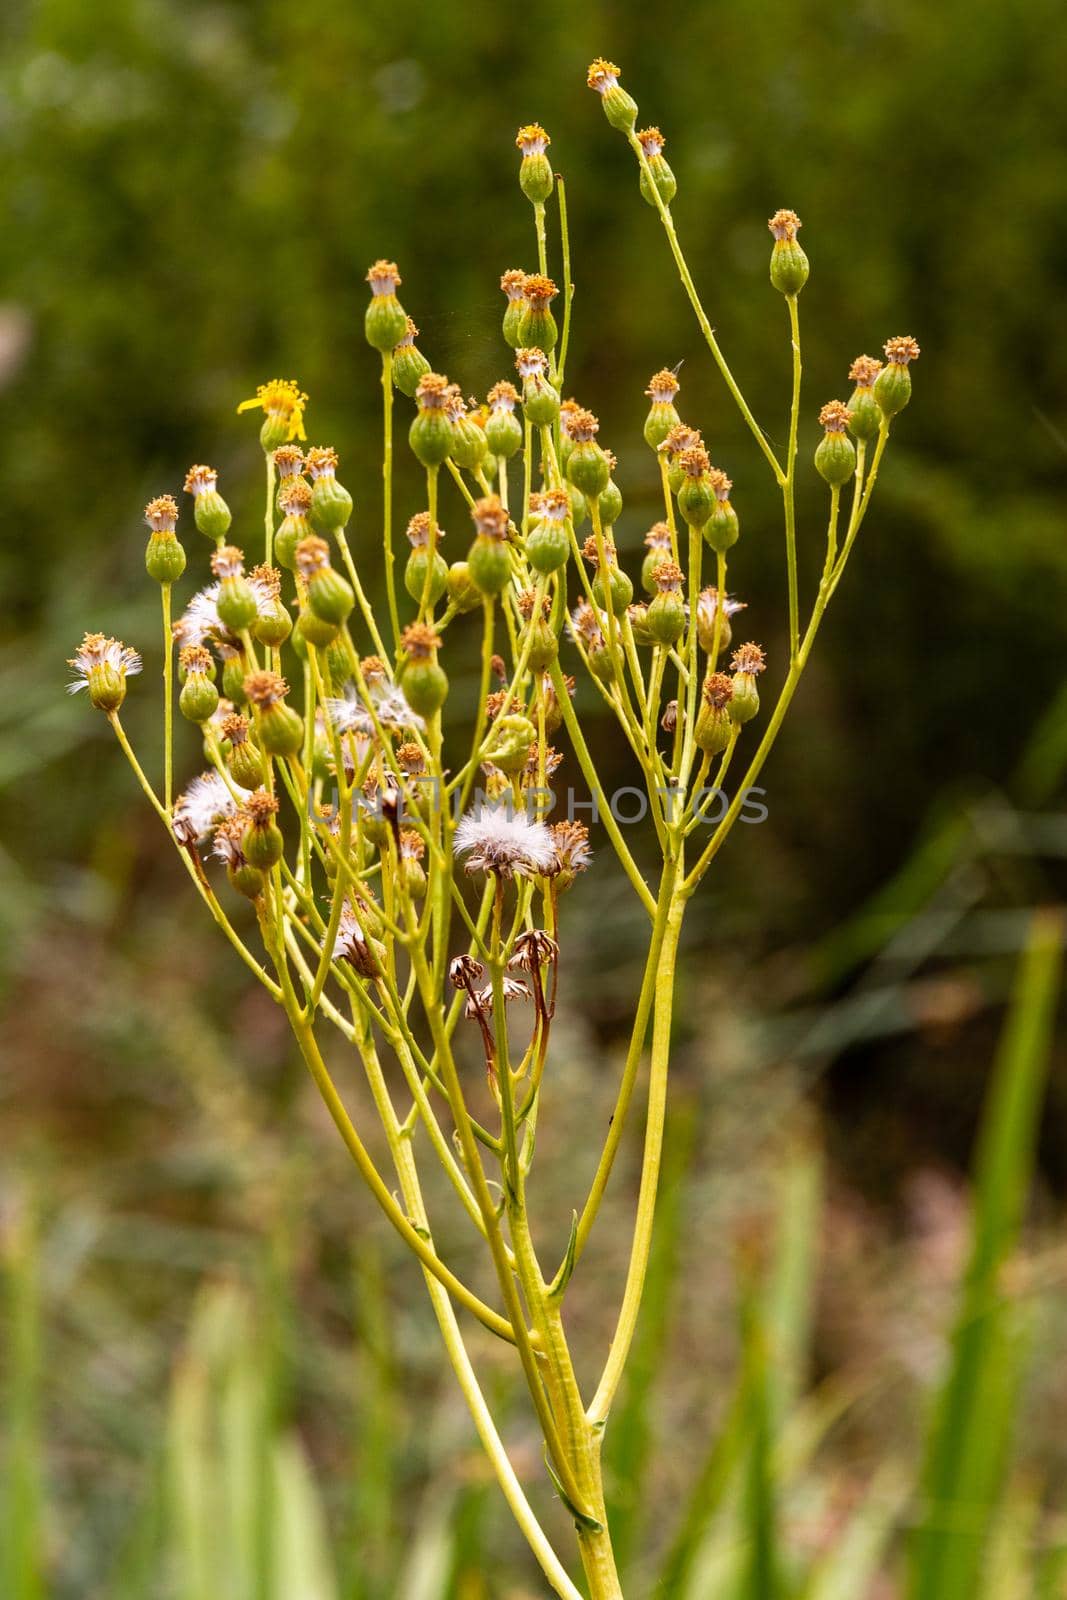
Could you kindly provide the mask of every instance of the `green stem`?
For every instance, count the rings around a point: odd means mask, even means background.
[[[164,806],[167,813],[171,811],[173,795],[173,653],[174,641],[171,622],[171,584],[165,582],[161,587],[162,622],[164,649],[163,675],[164,681]]]
[[[801,381],[801,354],[797,295],[787,297],[790,320],[793,371],[787,467],[783,490],[789,598],[790,660],[795,657],[799,644],[799,607],[795,513],[795,479]]]
[[[388,607],[395,648],[399,648],[400,630],[394,567],[395,563],[392,534],[393,405],[392,352],[383,352],[382,357],[383,425],[383,548]]]

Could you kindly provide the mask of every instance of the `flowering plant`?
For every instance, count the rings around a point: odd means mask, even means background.
[[[243,962],[280,1007],[360,1176],[421,1265],[448,1357],[509,1505],[556,1594],[580,1594],[517,1478],[482,1392],[459,1319],[471,1317],[514,1348],[543,1435],[547,1476],[572,1516],[593,1600],[621,1595],[601,1486],[600,1447],[632,1341],[646,1280],[664,1134],[676,956],[686,908],[738,818],[772,747],[863,523],[894,418],[908,402],[914,339],[889,339],[885,364],[863,355],[851,364],[852,398],[823,405],[814,464],[830,491],[822,575],[807,623],[801,627],[795,500],[801,384],[798,300],[809,273],[793,211],[774,214],[770,282],[786,301],[793,358],[785,458],[773,451],[727,365],[685,262],[670,209],[676,188],[659,129],[636,130],[637,109],[610,62],[594,62],[588,80],[637,158],[641,196],[656,210],[710,354],[783,495],[790,658],[777,699],[757,738],[764,650],[730,636],[741,605],[727,594],[728,560],[741,532],[730,479],[678,411],[679,378],[665,369],[650,379],[644,434],[663,496],[663,516],[646,535],[638,601],[614,539],[623,503],[594,413],[564,398],[572,296],[565,190],[538,124],[519,129],[520,185],[534,212],[537,272],[505,271],[503,334],[522,388],[503,378],[474,410],[420,351],[393,262],[372,265],[365,335],[382,359],[384,612],[373,607],[346,535],[353,508],[332,447],[305,447],[307,398],[291,380],[270,381],[237,409],[260,409],[267,484],[262,561],[248,569],[212,468],[196,464],[185,478],[197,529],[212,543],[211,579],[172,620],[171,595],[186,566],[175,500],[165,493],[148,504],[147,572],[161,586],[164,653],[164,754],[158,790],[129,743],[121,717],[128,679],[142,669],[138,652],[100,633],[88,633],[70,665],[114,733],[210,914]],[[540,1103],[567,940],[564,897],[593,862],[588,829],[572,815],[553,817],[558,734],[580,771],[648,929],[647,954],[613,1115],[589,1192],[551,1262],[535,1249],[528,1204]],[[629,1118],[650,1034],[642,1171],[627,1277],[613,1337],[592,1396],[580,1392],[564,1328],[568,1284],[581,1265]],[[658,882],[646,882],[602,787],[560,655],[563,643],[617,725],[639,773],[661,859]],[[436,1158],[494,1267],[499,1303],[487,1304],[440,1256],[424,1199],[419,1162]],[[333,1027],[360,1057],[395,1169],[398,1200],[343,1103],[320,1045],[320,1027]],[[409,520],[402,593],[396,581],[393,506],[395,394],[416,402],[407,438],[426,479],[426,507]],[[469,749],[454,753],[446,659],[450,636],[480,619],[481,672]],[[466,558],[445,562],[437,505],[442,468],[468,505],[474,531]],[[202,729],[206,771],[173,793],[174,685],[181,715]],[[709,804],[748,745],[744,775],[718,821],[708,825]],[[252,949],[224,903],[233,896],[253,905],[263,952]],[[547,205],[555,200],[563,293],[549,275]],[[228,889],[216,891],[213,862],[222,864]],[[466,1070],[473,1047],[486,1075]]]

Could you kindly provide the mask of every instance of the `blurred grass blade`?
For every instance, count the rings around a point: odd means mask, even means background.
[[[832,1547],[811,1572],[803,1592],[803,1600],[868,1600],[891,1543],[899,1516],[907,1500],[910,1489],[908,1479],[897,1465],[890,1463],[875,1474],[863,1500],[841,1532],[836,1536]]]
[[[0,1573],[3,1577],[3,1595],[11,1600],[44,1600],[44,1578],[42,1454],[40,1432],[41,1331],[37,1250],[38,1236],[32,1198],[24,1195],[17,1201],[11,1220],[0,1237],[6,1322],[6,1379],[3,1409],[5,1439],[3,1449],[3,1520],[0,1526]]]
[[[771,1360],[769,1385],[773,1432],[775,1436],[801,1393],[810,1344],[823,1192],[823,1162],[816,1147],[798,1143],[785,1164],[782,1182],[774,1262],[765,1295],[765,1325]]]
[[[910,1600],[973,1600],[982,1572],[986,1541],[1003,1489],[1008,1444],[1022,1366],[1017,1316],[1002,1295],[1001,1272],[1016,1244],[1030,1185],[1038,1114],[1048,1067],[1063,955],[1063,924],[1061,915],[1045,911],[1035,916],[1019,970],[988,1093],[975,1163],[975,1192],[971,1255],[961,1294],[949,1369],[934,1412],[923,1473],[919,1524],[911,1541],[907,1593]]]
[[[337,1600],[324,1516],[304,1455],[295,1439],[287,1438],[276,1444],[273,1454],[276,1513],[270,1590],[271,1600]]]
[[[776,1495],[773,1458],[774,1441],[768,1336],[764,1315],[764,1300],[757,1271],[749,1266],[746,1270],[742,1293],[742,1358],[746,1373],[748,1457],[742,1503],[742,1530],[747,1552],[739,1600],[776,1600],[781,1593],[779,1563]]]

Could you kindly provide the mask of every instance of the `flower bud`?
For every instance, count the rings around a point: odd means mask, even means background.
[[[553,489],[531,499],[531,527],[526,537],[525,548],[528,561],[535,571],[545,574],[557,571],[566,564],[570,550],[568,523],[570,515],[570,497],[565,489]]]
[[[260,787],[264,783],[265,769],[262,755],[249,736],[249,723],[247,718],[240,713],[232,712],[224,718],[221,727],[222,737],[229,746],[227,765],[230,775],[238,786],[250,790]]]
[[[431,370],[429,361],[416,347],[415,342],[419,331],[412,318],[408,315],[404,334],[392,352],[392,376],[397,388],[409,398],[414,397],[419,382],[424,375]]]
[[[668,485],[672,494],[677,496],[685,479],[686,474],[681,464],[681,455],[689,448],[702,445],[702,434],[684,423],[678,423],[672,427],[657,449],[657,453],[668,461]]]
[[[715,493],[710,477],[710,458],[702,445],[693,445],[679,453],[678,464],[683,474],[681,484],[677,493],[679,510],[689,526],[703,528],[710,518],[715,504]]]
[[[527,199],[535,204],[544,204],[552,194],[554,180],[551,164],[545,152],[551,141],[546,131],[539,125],[535,123],[520,128],[516,137],[516,144],[522,153],[519,178],[520,186]]]
[[[492,725],[480,754],[480,759],[489,762],[503,772],[512,775],[522,770],[531,746],[536,742],[537,734],[533,723],[524,715],[513,713],[498,718]]]
[[[392,351],[405,335],[408,317],[396,297],[396,288],[402,280],[395,263],[379,259],[367,272],[367,281],[371,286],[372,297],[365,314],[365,333],[369,344],[384,354]]]
[[[422,863],[425,850],[424,842],[419,833],[412,829],[405,829],[400,832],[399,841],[399,861],[400,875],[403,886],[412,899],[420,900],[426,895],[427,879],[425,869]]]
[[[243,553],[235,546],[219,546],[211,557],[212,573],[220,580],[216,604],[218,616],[227,629],[237,635],[252,626],[258,614],[256,594],[244,573]]]
[[[647,552],[643,559],[641,571],[641,584],[647,594],[654,595],[657,591],[654,575],[657,567],[664,562],[671,559],[672,546],[669,526],[664,522],[656,522],[646,535],[644,541]]]
[[[668,369],[662,369],[653,376],[645,392],[652,402],[644,425],[643,434],[646,441],[653,450],[657,450],[680,420],[674,401],[680,387],[676,374]]]
[[[543,597],[539,607],[535,590],[528,590],[519,596],[518,605],[525,622],[518,641],[520,653],[525,651],[528,665],[532,671],[540,673],[549,668],[558,655],[558,639],[550,623],[551,603],[547,597]]]
[[[730,718],[728,709],[733,693],[733,684],[730,677],[722,673],[713,673],[704,681],[701,702],[694,731],[694,741],[702,751],[710,755],[720,754],[729,744],[735,727]]]
[[[539,349],[550,354],[558,341],[558,329],[550,307],[551,300],[558,294],[557,286],[551,279],[540,274],[526,276],[524,284],[524,304],[518,330],[522,346]]]
[[[446,410],[450,397],[448,379],[430,371],[421,378],[416,390],[418,412],[409,429],[409,442],[413,452],[421,465],[427,468],[439,467],[453,451],[453,426]]]
[[[657,193],[663,204],[669,206],[677,191],[677,181],[662,153],[665,145],[665,139],[658,128],[652,127],[636,133],[645,155],[648,169],[640,168],[640,192],[648,204],[655,208],[657,204]]]
[[[466,613],[474,610],[481,606],[483,598],[481,590],[475,585],[467,561],[456,561],[448,567],[447,585],[450,601],[460,613]]]
[[[846,403],[834,400],[823,406],[819,414],[819,422],[826,431],[814,454],[814,462],[817,470],[828,484],[838,487],[849,481],[855,471],[856,461],[855,447],[846,430],[849,422],[849,412]]]
[[[631,132],[635,127],[638,111],[637,103],[618,83],[620,69],[616,65],[598,57],[588,68],[587,84],[600,95],[605,115],[611,126],[625,133]]]
[[[559,394],[547,378],[547,358],[541,348],[525,347],[518,348],[515,365],[523,379],[523,403],[526,419],[535,426],[546,426],[551,424],[559,414],[560,406]]]
[[[648,605],[643,602],[637,602],[630,605],[627,609],[627,617],[630,623],[634,641],[638,646],[643,647],[651,646],[656,642],[647,625]]]
[[[520,348],[524,342],[519,333],[520,325],[525,308],[525,284],[527,275],[523,269],[510,269],[501,276],[500,286],[506,297],[507,302],[503,322],[503,335],[506,343],[514,349]]]
[[[888,363],[878,375],[874,384],[874,396],[884,416],[890,418],[902,411],[911,398],[911,382],[909,363],[920,355],[920,348],[912,336],[898,336],[888,340],[884,347]]]
[[[267,871],[281,860],[284,848],[283,836],[275,820],[279,807],[277,799],[264,788],[260,788],[252,794],[246,804],[247,823],[241,841],[242,852],[248,864],[262,871]]]
[[[586,561],[598,568],[591,586],[594,599],[599,606],[610,609],[614,616],[622,617],[633,598],[633,586],[629,576],[618,567],[616,548],[613,540],[605,536],[603,542],[606,568],[600,564],[600,553],[595,535],[590,535],[583,546],[582,554]]]
[[[711,468],[708,477],[714,496],[711,514],[703,529],[704,537],[709,546],[718,553],[723,553],[738,541],[739,533],[739,519],[728,498],[733,483],[726,474],[717,468]]]
[[[222,691],[225,698],[236,705],[245,703],[244,683],[247,673],[243,649],[219,643],[216,648],[223,662]]]
[[[778,211],[768,222],[768,226],[774,237],[770,267],[770,277],[773,286],[785,296],[792,297],[798,294],[806,282],[809,274],[809,262],[797,239],[797,232],[802,224],[795,212],[783,209]]]
[[[294,555],[296,569],[307,584],[308,602],[311,610],[320,621],[337,627],[344,623],[354,605],[353,591],[347,580],[331,566],[329,548],[326,541],[313,534],[297,545]],[[311,636],[305,628],[305,636],[313,643]]]
[[[498,458],[508,460],[521,448],[523,440],[523,427],[514,412],[519,398],[517,390],[510,382],[503,380],[493,386],[488,395],[489,414],[485,426],[486,438],[490,452]]]
[[[351,494],[336,479],[337,454],[331,447],[314,447],[307,453],[307,466],[312,478],[312,495],[306,515],[312,527],[324,536],[336,532],[347,524],[351,516],[353,504]]]
[[[759,645],[750,642],[740,646],[730,659],[733,670],[732,694],[727,707],[728,714],[735,723],[744,724],[756,716],[759,710],[759,696],[756,677],[765,670],[766,662],[765,653]]]
[[[576,400],[570,398],[561,402],[559,410],[559,444],[557,450],[558,463],[562,472],[566,475],[566,468],[569,457],[574,445],[574,440],[569,428],[572,418],[583,410]]]
[[[449,385],[447,412],[453,428],[451,454],[452,459],[457,466],[472,471],[478,467],[487,454],[488,445],[484,429],[475,416],[468,415],[466,404],[457,386]]]
[[[598,498],[598,511],[602,526],[608,528],[614,526],[622,512],[623,506],[623,497],[613,478],[609,477],[609,481]],[[616,459],[612,452],[605,451],[610,473],[614,471],[617,464]]]
[[[591,412],[581,409],[571,415],[569,426],[573,444],[566,468],[568,480],[588,499],[598,499],[610,482],[610,466],[605,452],[596,439],[600,424]]]
[[[405,629],[401,639],[402,654],[401,685],[409,706],[420,716],[431,717],[440,709],[448,693],[448,679],[435,659],[441,641],[435,630],[427,624],[413,623]]]
[[[325,651],[338,637],[341,625],[321,617],[311,608],[309,604],[305,604],[298,616],[289,640],[301,661],[307,659],[307,647],[311,646],[320,651]]]
[[[295,551],[298,544],[311,535],[312,529],[308,514],[313,500],[313,490],[301,476],[287,480],[279,492],[279,501],[284,514],[283,519],[276,532],[274,540],[274,555],[280,567],[295,571]]]
[[[171,495],[163,495],[149,502],[145,509],[145,520],[151,530],[145,557],[146,570],[149,576],[162,585],[170,585],[182,576],[186,565],[186,554],[175,533],[178,508]]]
[[[289,690],[286,680],[274,672],[260,670],[247,675],[244,684],[244,697],[255,709],[257,741],[263,751],[270,755],[290,756],[299,753],[303,738],[303,719],[295,710],[284,703]]]
[[[873,386],[883,364],[875,358],[863,355],[855,359],[850,367],[848,377],[857,385],[848,403],[849,429],[856,440],[871,442],[878,434],[882,418],[881,410],[874,396]]]
[[[214,667],[209,651],[201,645],[191,645],[183,648],[179,655],[179,670],[184,679],[179,699],[179,707],[182,714],[188,720],[197,724],[204,724],[213,716],[219,705],[219,693],[213,681]]]
[[[280,572],[276,568],[261,563],[250,573],[250,581],[257,594],[258,614],[252,629],[253,638],[271,648],[279,648],[291,634],[293,624],[290,615],[280,599]]]
[[[445,593],[449,567],[436,548],[432,548],[430,520],[428,512],[419,512],[408,523],[407,536],[412,548],[405,568],[404,579],[405,587],[413,600],[421,607],[425,598],[426,605],[432,610]]]
[[[645,624],[647,631],[656,643],[667,646],[675,644],[685,629],[685,605],[682,593],[683,573],[674,561],[668,560],[659,565],[655,572],[655,580],[658,591],[648,606]]]
[[[232,521],[232,516],[229,507],[217,489],[217,472],[207,465],[195,465],[190,467],[184,482],[185,491],[194,497],[194,521],[197,528],[202,534],[218,543],[223,541]]]
[[[467,563],[471,580],[484,595],[499,595],[510,581],[512,567],[510,550],[508,544],[508,514],[497,496],[491,495],[476,502],[472,510],[472,516],[476,529],[476,536],[468,553]]]

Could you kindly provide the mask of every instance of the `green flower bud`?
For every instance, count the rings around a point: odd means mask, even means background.
[[[739,724],[747,723],[758,714],[760,703],[756,677],[765,670],[765,653],[759,645],[747,643],[734,652],[731,662],[734,672],[732,680],[733,692],[726,708],[731,720]]]
[[[453,426],[446,409],[450,398],[448,380],[440,374],[429,372],[420,380],[416,392],[418,412],[409,430],[409,443],[418,461],[426,468],[438,467],[451,455],[453,447]]]
[[[873,385],[883,364],[875,358],[864,355],[857,358],[849,368],[849,378],[857,385],[848,403],[848,426],[853,437],[860,441],[871,442],[878,434],[883,415],[873,393]]]
[[[244,683],[247,673],[243,651],[229,646],[218,645],[218,650],[223,662],[222,683],[222,695],[237,705],[245,703]]]
[[[409,705],[417,714],[426,718],[432,717],[443,704],[448,692],[448,679],[435,659],[440,642],[435,630],[427,624],[413,623],[405,629],[401,639],[402,657],[400,684]]]
[[[179,709],[186,720],[202,725],[213,716],[219,705],[219,693],[213,681],[214,667],[209,651],[201,645],[190,645],[182,649],[179,656],[179,671],[185,677],[179,699]]]
[[[605,573],[600,561],[598,542],[595,535],[589,535],[581,552],[588,563],[597,569],[591,585],[593,597],[598,605],[606,609],[610,608],[613,615],[622,617],[633,598],[633,586],[629,576],[618,567],[616,549],[613,540],[605,536],[602,541],[607,565],[607,597],[605,597]]]
[[[501,276],[500,286],[507,300],[502,329],[505,341],[511,348],[518,349],[524,344],[519,331],[525,307],[525,285],[527,274],[521,269],[510,269]]]
[[[272,756],[294,756],[300,751],[303,739],[303,719],[295,710],[285,704],[285,698],[289,692],[286,680],[272,671],[257,670],[247,676],[244,685],[244,696],[255,709],[257,742],[262,750]]]
[[[234,782],[244,789],[253,790],[261,786],[265,779],[265,764],[261,753],[249,736],[249,719],[238,713],[232,713],[223,720],[222,732],[230,747],[227,757],[227,767]]]
[[[456,387],[452,385],[449,407],[449,415],[453,430],[451,457],[457,466],[472,471],[477,468],[488,453],[488,444],[484,429],[475,417],[467,414],[466,405]]]
[[[326,650],[336,639],[340,631],[340,624],[329,621],[317,615],[309,605],[305,605],[298,615],[291,637],[291,642],[300,659],[306,659],[306,647],[311,646],[318,650]],[[305,654],[300,652],[303,644]]]
[[[703,528],[703,535],[709,546],[718,553],[724,553],[736,543],[739,536],[739,518],[728,497],[733,483],[720,469],[712,468],[708,476],[714,495],[714,501],[711,514]]]
[[[372,298],[365,314],[365,333],[369,344],[384,354],[392,351],[405,335],[407,324],[407,315],[398,301],[395,291],[401,280],[396,264],[379,259],[368,271],[367,279],[372,291]]]
[[[536,591],[531,589],[524,592],[519,598],[519,610],[526,620],[518,639],[520,652],[529,651],[526,657],[529,669],[539,673],[548,669],[558,656],[558,638],[550,622],[551,602],[544,596],[538,608]]]
[[[650,397],[651,405],[644,425],[643,436],[651,448],[657,451],[674,427],[681,423],[674,401],[680,387],[676,375],[668,369],[662,369],[653,376],[645,392]]]
[[[485,432],[489,450],[495,457],[509,460],[521,448],[523,441],[523,428],[515,412],[519,397],[516,388],[505,380],[494,385],[488,396],[489,413],[485,425]]]
[[[422,377],[431,370],[429,361],[414,345],[419,331],[409,315],[406,320],[405,333],[393,351],[392,374],[395,385],[407,398],[413,398]]]
[[[647,552],[643,559],[641,571],[641,586],[647,594],[652,595],[658,592],[654,574],[659,565],[672,559],[672,544],[669,526],[664,522],[656,522],[646,535],[644,541]]]
[[[715,489],[711,476],[710,458],[702,445],[694,445],[681,452],[677,461],[682,473],[682,479],[677,495],[679,509],[687,524],[702,529],[711,517],[715,504]]]
[[[571,414],[569,429],[574,443],[566,467],[568,480],[588,499],[597,499],[609,485],[611,468],[607,455],[595,438],[600,425],[593,414],[583,409]]]
[[[656,643],[667,646],[675,644],[685,629],[685,605],[682,593],[683,575],[681,570],[673,560],[668,559],[657,567],[655,577],[657,592],[648,606],[645,624],[647,631]]]
[[[468,553],[467,563],[471,579],[482,593],[488,595],[499,595],[510,581],[512,569],[511,554],[508,543],[509,517],[497,495],[491,495],[476,502],[471,512],[477,533]]]
[[[887,364],[878,375],[874,385],[874,396],[884,416],[890,419],[905,408],[911,397],[911,382],[909,363],[920,355],[920,348],[912,336],[897,336],[887,341],[884,347],[887,358]]]
[[[464,561],[455,561],[448,569],[447,583],[450,600],[459,612],[466,613],[474,610],[481,606],[483,598],[482,593],[472,578],[468,563]]]
[[[267,871],[281,860],[284,849],[283,837],[275,820],[278,810],[278,800],[265,789],[261,788],[253,793],[246,804],[248,821],[241,839],[241,850],[248,864],[263,871]]]
[[[523,769],[531,746],[535,743],[537,736],[536,728],[526,716],[517,713],[501,716],[491,725],[479,758],[490,763],[509,775],[514,775]]]
[[[242,552],[235,546],[219,546],[211,558],[212,572],[219,582],[216,604],[218,615],[225,627],[233,633],[238,634],[250,628],[258,614],[257,597],[253,587],[245,576]]]
[[[448,565],[438,551],[429,549],[429,517],[427,513],[420,513],[411,519],[407,532],[413,546],[405,568],[404,579],[405,587],[413,600],[421,606],[424,599],[431,610],[435,607],[445,592],[448,579]]]
[[[570,551],[570,539],[567,525],[570,514],[570,497],[566,490],[555,489],[541,495],[535,500],[531,497],[531,513],[534,519],[525,541],[527,559],[535,571],[545,575],[558,570],[566,564]]]
[[[771,284],[785,296],[792,297],[800,292],[807,280],[809,273],[809,262],[797,239],[797,232],[802,224],[796,213],[788,210],[780,210],[769,220],[768,225],[774,237],[770,267]]]
[[[521,190],[531,203],[542,204],[552,195],[554,180],[551,164],[545,152],[551,141],[546,131],[536,123],[519,128],[515,143],[522,152],[519,179]]]
[[[601,522],[604,527],[612,527],[617,521],[622,512],[623,500],[621,492],[612,478],[598,498],[598,509]],[[609,470],[613,471],[616,463],[612,452],[605,452],[609,465]]]
[[[306,552],[311,541],[306,540],[297,548],[296,557],[299,569],[304,574],[308,587],[308,600],[311,609],[319,620],[335,626],[342,625],[354,607],[354,595],[349,582],[326,561],[311,569],[312,558],[309,554],[302,557],[301,552]],[[311,638],[305,629],[305,637]]]
[[[336,478],[337,453],[329,447],[316,447],[308,452],[307,464],[313,480],[311,499],[305,514],[314,530],[325,536],[346,526],[351,516],[353,504],[351,494]]]
[[[540,274],[526,276],[524,283],[524,302],[518,330],[522,347],[539,349],[547,354],[553,350],[558,340],[558,329],[550,307],[550,302],[558,293],[557,287],[552,280]]]
[[[184,482],[185,491],[194,496],[194,521],[198,531],[219,544],[224,540],[232,521],[230,509],[217,489],[217,472],[209,466],[200,464],[190,467]]]
[[[576,530],[581,528],[589,518],[589,506],[585,494],[573,484],[568,482],[566,486],[571,506],[571,520]]]
[[[823,406],[819,415],[819,421],[826,431],[814,454],[814,462],[818,472],[831,486],[841,486],[851,478],[855,470],[856,456],[855,448],[846,431],[849,420],[848,407],[841,401],[832,401]]]
[[[658,128],[651,127],[636,134],[646,158],[648,171],[643,166],[640,170],[640,192],[650,206],[657,208],[657,193],[663,204],[669,206],[677,191],[677,180],[662,153],[665,145],[665,139]]]
[[[599,57],[588,68],[587,85],[600,94],[605,115],[610,125],[622,132],[631,133],[635,126],[638,112],[637,102],[618,84],[619,67]]]
[[[720,754],[729,744],[735,727],[730,718],[728,708],[733,692],[733,683],[730,677],[722,673],[713,673],[704,681],[701,702],[694,731],[694,741],[702,751],[710,755]]]
[[[560,401],[558,393],[547,377],[547,358],[541,348],[523,347],[516,352],[516,367],[523,379],[523,406],[527,421],[535,426],[546,426],[551,424],[560,413]]]
[[[641,647],[647,647],[652,645],[656,642],[647,626],[648,605],[643,602],[637,602],[630,605],[627,610],[627,617],[629,621],[635,644]]]

